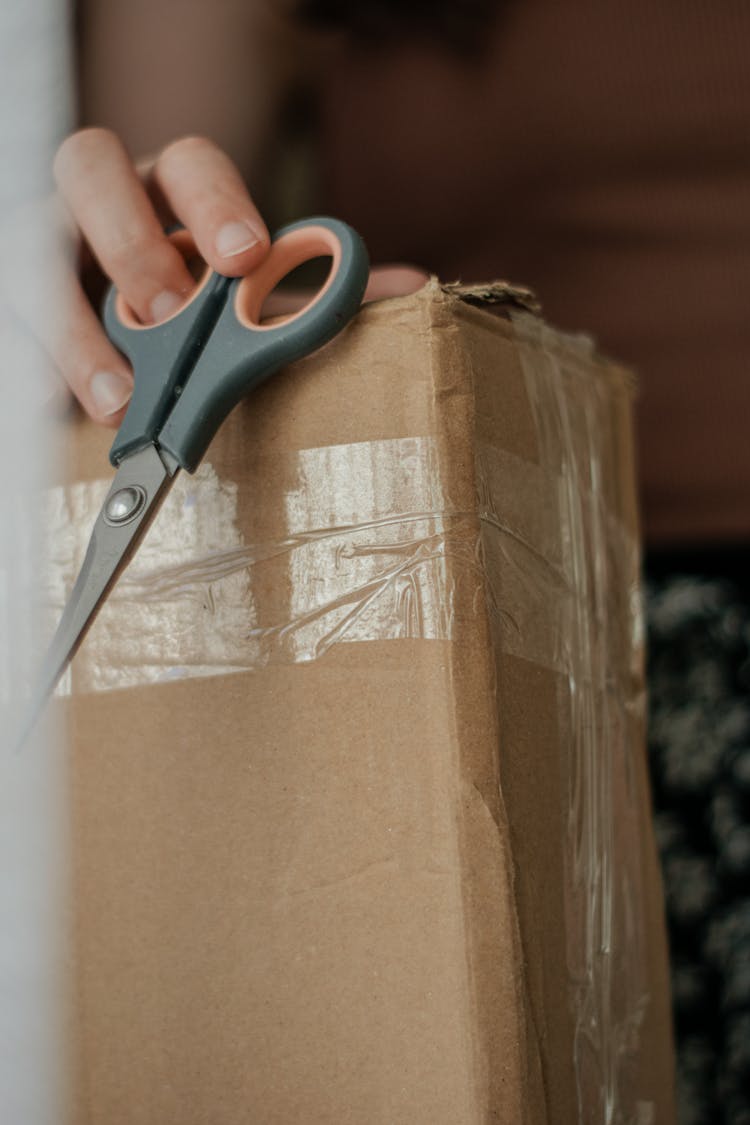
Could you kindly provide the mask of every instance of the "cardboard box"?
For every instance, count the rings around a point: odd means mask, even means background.
[[[231,416],[194,479],[183,475],[83,647],[68,680],[75,844],[77,1069],[75,1121],[89,1125],[317,1124],[392,1125],[673,1121],[672,1062],[662,896],[654,849],[644,751],[644,692],[629,374],[597,357],[588,341],[554,334],[502,285],[475,292],[432,284],[412,297],[369,305],[337,341],[277,377]],[[80,421],[73,432],[70,481],[49,499],[56,550],[50,588],[61,605],[108,482],[108,434]]]

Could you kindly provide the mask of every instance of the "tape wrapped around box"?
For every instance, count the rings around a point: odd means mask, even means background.
[[[601,1122],[645,1125],[672,1121],[672,1066],[665,942],[645,764],[643,652],[632,442],[632,379],[596,355],[589,341],[555,334],[500,285],[475,291],[432,283],[415,296],[368,305],[336,342],[279,375],[232,414],[195,477],[183,475],[82,648],[61,689],[70,718],[75,872],[76,1123],[157,1125],[337,1123],[368,1125]],[[62,606],[108,483],[108,434],[79,420],[72,431],[69,481],[49,494],[51,620]]]

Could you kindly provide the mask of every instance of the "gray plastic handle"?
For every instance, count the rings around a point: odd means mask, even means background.
[[[165,323],[151,327],[131,327],[121,320],[117,290],[112,286],[107,295],[103,312],[104,325],[110,339],[128,358],[135,374],[133,395],[109,453],[111,464],[115,467],[126,457],[156,442],[161,428],[174,402],[176,390],[187,377],[223,308],[231,280],[213,273],[207,283],[190,303]]]
[[[129,357],[135,372],[135,389],[129,408],[110,453],[112,464],[154,441],[188,471],[194,471],[223,420],[243,397],[282,366],[316,350],[342,330],[359,309],[369,274],[369,260],[362,240],[347,224],[331,218],[313,218],[289,225],[277,234],[268,261],[248,278],[231,280],[212,274],[189,305],[164,324],[146,328],[123,324],[115,293],[109,292],[104,311],[105,326],[113,342]],[[292,267],[331,250],[320,247],[323,234],[336,247],[331,274],[315,298],[301,312],[271,327],[257,324],[263,298]],[[317,229],[319,239],[310,236]]]

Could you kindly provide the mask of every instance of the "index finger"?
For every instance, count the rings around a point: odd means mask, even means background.
[[[270,248],[269,232],[251,198],[238,170],[230,158],[210,140],[200,137],[185,137],[169,145],[157,158],[151,174],[153,181],[176,216],[191,233],[200,254],[216,272],[231,276],[241,276],[249,272],[267,256]]]
[[[119,139],[110,130],[91,128],[74,133],[63,142],[56,155],[54,169],[60,194],[88,245],[104,271],[144,323],[163,319],[184,299],[193,287],[193,280],[181,256],[165,235],[127,152]]]

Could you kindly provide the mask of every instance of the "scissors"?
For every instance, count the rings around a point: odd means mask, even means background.
[[[110,591],[148,529],[181,468],[194,473],[215,434],[234,406],[280,367],[314,351],[337,335],[359,310],[369,272],[368,254],[358,234],[343,222],[329,218],[313,218],[289,225],[278,233],[264,262],[245,278],[229,279],[207,267],[183,306],[164,322],[151,326],[141,324],[113,286],[108,290],[102,316],[109,339],[129,358],[134,372],[134,393],[109,455],[116,474],[95,524],[81,569],[41,669],[27,734],[69,664]],[[301,310],[277,323],[262,324],[262,307],[268,294],[292,269],[320,255],[333,259],[326,282]],[[187,259],[198,255],[194,243],[186,230],[168,236]]]

